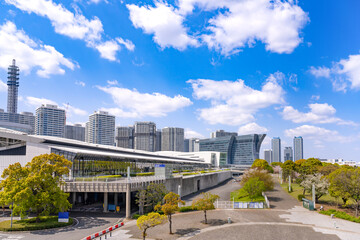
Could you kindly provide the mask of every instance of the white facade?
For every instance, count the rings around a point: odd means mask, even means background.
[[[271,140],[272,150],[272,162],[281,162],[281,139],[277,137],[278,138],[274,138]]]
[[[264,160],[266,160],[270,165],[272,162],[272,150],[270,149],[265,149],[264,152]]]
[[[190,158],[194,160],[205,161],[203,162],[211,164],[214,167],[221,167],[221,157],[223,157],[223,161],[226,162],[226,157],[226,153],[215,152],[211,151],[191,152],[187,152],[167,151],[161,151],[160,154],[163,155],[175,157],[179,157]],[[225,154],[224,156],[220,154]]]
[[[294,149],[294,161],[301,159],[303,159],[303,139],[300,135],[300,137],[294,137],[293,143]]]
[[[161,151],[184,151],[184,129],[182,128],[168,127],[166,127],[162,129],[161,136]]]
[[[147,151],[152,152],[154,152],[156,148],[156,124],[152,122],[135,122],[134,127],[134,149]]]
[[[65,111],[64,109],[60,109],[57,105],[53,105],[47,104],[36,109],[35,122],[35,134],[38,135],[64,137],[65,124],[66,120]]]
[[[346,165],[354,167],[355,166],[360,166],[360,163],[352,160],[345,160],[340,158],[338,159],[320,159],[320,161],[327,163],[343,165]]]
[[[115,136],[115,116],[107,114],[109,113],[107,112],[102,111],[98,111],[96,112],[95,112],[89,116],[89,121],[86,126],[86,132],[87,136],[86,138],[87,142],[92,143],[98,144],[109,145],[114,146]]]

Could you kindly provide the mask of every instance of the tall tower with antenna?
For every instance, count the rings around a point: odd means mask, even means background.
[[[8,87],[8,93],[7,112],[10,113],[17,113],[18,94],[19,80],[19,67],[14,64],[16,64],[15,59],[13,59],[12,63],[13,64],[8,67],[8,79],[7,83]]]

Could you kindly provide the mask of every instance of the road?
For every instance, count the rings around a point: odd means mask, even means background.
[[[22,240],[20,239],[29,240],[79,240],[89,235],[99,231],[103,230],[108,227],[113,225],[125,216],[122,214],[111,213],[81,212],[71,212],[70,216],[76,219],[79,223],[64,228],[60,228],[44,230],[16,233],[0,233],[0,240]],[[0,220],[7,220],[7,217]]]

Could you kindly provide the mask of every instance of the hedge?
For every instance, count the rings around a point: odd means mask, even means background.
[[[360,217],[355,217],[350,215],[346,213],[341,211],[337,211],[334,209],[328,209],[330,210],[322,211],[318,212],[325,215],[329,215],[334,214],[335,217],[346,220],[358,223],[360,223]]]

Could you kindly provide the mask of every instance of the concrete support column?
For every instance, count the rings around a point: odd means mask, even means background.
[[[107,212],[108,212],[108,192],[104,192],[104,202],[103,207],[104,205],[104,210],[102,211]]]
[[[118,206],[118,193],[115,192],[114,195],[114,205],[117,206]]]
[[[129,183],[127,183],[126,194],[126,218],[129,219],[131,218],[131,184]]]
[[[88,195],[88,193],[86,191],[84,194],[84,202],[87,203]]]
[[[76,200],[76,192],[73,192],[72,195],[72,205],[75,206]]]

